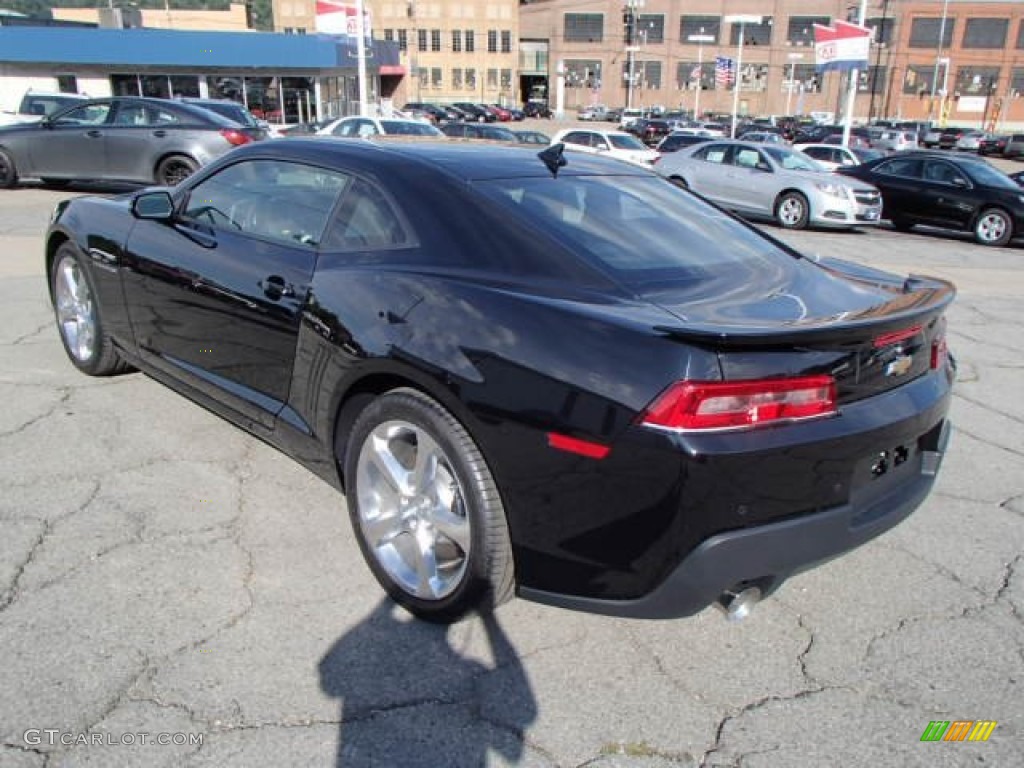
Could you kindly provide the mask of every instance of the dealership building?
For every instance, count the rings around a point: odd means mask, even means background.
[[[79,13],[48,23],[8,15],[0,18],[0,109],[15,110],[27,89],[89,94],[89,96],[136,95],[159,97],[205,97],[233,99],[246,104],[253,113],[278,124],[354,113],[358,110],[357,41],[351,36],[319,34],[296,35],[251,31],[213,31],[187,28],[185,23],[172,18],[177,12],[199,24],[220,23],[206,18],[196,19],[195,11],[151,12],[169,28],[144,28],[134,25],[153,22],[118,12],[93,24]],[[396,43],[370,39],[365,50],[369,98],[375,102],[390,99],[405,73]],[[227,23],[236,24],[238,19],[230,16]],[[80,9],[96,15],[96,9]]]

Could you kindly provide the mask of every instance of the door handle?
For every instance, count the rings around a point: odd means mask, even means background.
[[[276,301],[283,297],[293,297],[296,295],[294,287],[285,281],[284,278],[278,275],[272,275],[259,282],[259,284],[267,298]]]
[[[160,138],[164,138],[167,134],[166,130],[161,129],[159,130],[154,130],[153,132],[153,136]]]
[[[94,129],[86,132],[86,135],[91,138],[97,138],[102,137],[103,133],[99,130]]]

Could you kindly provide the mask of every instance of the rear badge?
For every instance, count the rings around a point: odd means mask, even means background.
[[[884,372],[886,377],[896,377],[905,375],[911,369],[913,362],[912,356],[908,355],[900,355],[887,364]]]

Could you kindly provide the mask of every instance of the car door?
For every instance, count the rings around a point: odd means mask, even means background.
[[[912,156],[906,157],[897,156],[879,163],[865,179],[878,188],[882,194],[884,216],[889,219],[900,218],[920,219],[925,213],[923,209],[924,201],[922,193],[921,160]]]
[[[111,101],[92,101],[56,115],[54,120],[48,122],[30,144],[29,152],[34,173],[41,177],[50,177],[68,179],[107,179],[106,148],[105,141],[113,111]]]
[[[692,156],[693,162],[688,164],[690,185],[694,190],[725,207],[730,207],[735,204],[733,197],[732,181],[731,176],[735,171],[732,165],[733,145],[714,143],[700,148]]]
[[[763,152],[753,147],[745,146],[735,146],[732,161],[733,168],[732,173],[726,176],[727,193],[733,201],[732,205],[738,210],[759,215],[771,215],[777,195],[777,183],[772,165]]]
[[[113,113],[104,138],[109,178],[130,180],[149,181],[153,180],[158,160],[173,140],[173,134],[180,119],[170,110],[155,108],[142,102],[129,100],[114,102]]]
[[[139,220],[128,237],[125,291],[129,314],[141,355],[157,368],[218,401],[246,419],[249,426],[270,427],[288,398],[301,312],[308,295],[320,241],[338,197],[349,179],[342,173],[309,165],[279,160],[245,159],[191,185],[180,198],[177,212],[172,222]]]
[[[965,176],[954,163],[938,158],[924,158],[922,168],[922,207],[921,220],[939,226],[958,228],[967,228],[973,217],[977,204],[973,187]]]

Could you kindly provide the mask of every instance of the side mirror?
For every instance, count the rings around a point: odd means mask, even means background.
[[[139,219],[161,221],[168,221],[172,218],[174,211],[174,205],[170,194],[164,191],[155,191],[141,194],[133,200],[131,209],[134,216]]]
[[[958,176],[954,176],[951,180],[951,184],[956,187],[961,188],[968,188],[968,183],[966,179],[962,177]]]

